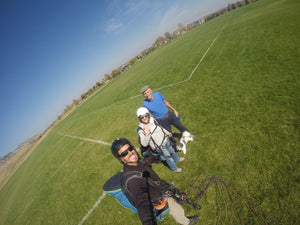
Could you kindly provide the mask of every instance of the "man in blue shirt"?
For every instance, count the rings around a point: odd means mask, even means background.
[[[143,103],[143,107],[147,108],[161,126],[171,133],[172,133],[171,126],[172,125],[176,127],[181,133],[185,132],[189,134],[190,136],[190,134],[187,129],[187,128],[182,125],[178,118],[179,115],[175,108],[172,107],[172,106],[165,98],[161,93],[157,92],[152,92],[152,91],[149,86],[145,86],[141,89],[141,93],[145,98],[145,99]],[[170,139],[174,148],[178,150],[182,150],[180,148],[176,142],[175,138],[172,136]],[[168,110],[171,109],[172,111]]]

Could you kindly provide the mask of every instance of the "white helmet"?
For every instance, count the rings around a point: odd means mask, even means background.
[[[146,114],[150,114],[147,108],[143,107],[141,107],[137,110],[136,114],[137,112],[137,117],[139,117]]]

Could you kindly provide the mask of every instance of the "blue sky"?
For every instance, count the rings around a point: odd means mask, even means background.
[[[110,74],[112,70],[123,64],[153,44],[158,36],[164,36],[165,32],[172,32],[177,29],[179,23],[186,25],[235,1],[225,0],[104,0],[25,0],[0,0],[0,125],[0,157],[16,149],[19,144],[38,133],[43,132],[63,112],[67,104],[71,104],[73,99],[77,99],[97,82],[102,80],[105,73]]]

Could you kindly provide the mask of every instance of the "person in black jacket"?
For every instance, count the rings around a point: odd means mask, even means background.
[[[130,179],[127,183],[127,189],[133,200],[133,204],[137,209],[139,218],[143,225],[153,225],[157,224],[155,212],[159,211],[168,206],[171,214],[177,223],[186,225],[189,224],[195,224],[199,220],[199,216],[186,217],[184,210],[181,205],[177,203],[175,199],[166,195],[165,194],[170,185],[159,177],[152,169],[151,164],[161,158],[152,156],[148,158],[142,159],[137,152],[133,145],[125,138],[119,138],[114,141],[111,146],[111,150],[114,156],[124,165],[123,172],[128,172],[135,171],[142,172],[143,176],[143,179],[137,178]]]

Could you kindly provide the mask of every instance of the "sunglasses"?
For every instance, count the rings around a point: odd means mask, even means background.
[[[144,115],[139,117],[141,118],[139,119],[143,120],[144,118],[148,118],[148,115]]]
[[[126,157],[127,156],[129,151],[130,151],[130,152],[134,150],[130,145],[127,149],[122,152],[119,156],[122,157]]]

